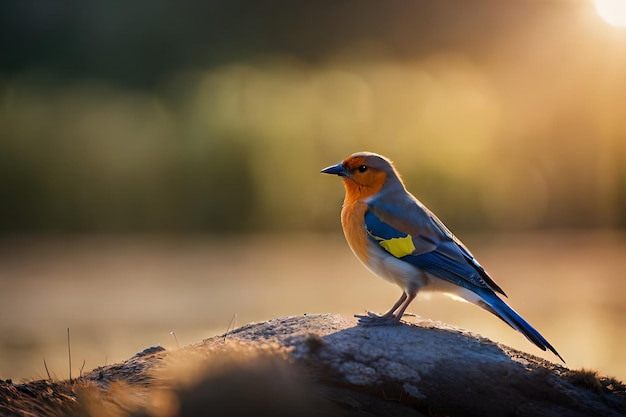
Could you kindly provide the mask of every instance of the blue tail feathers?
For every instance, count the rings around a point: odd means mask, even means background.
[[[497,316],[508,324],[513,328],[521,333],[529,340],[541,349],[545,351],[547,349],[554,353],[564,364],[564,360],[550,343],[535,329],[524,319],[493,292],[487,290],[479,292],[483,302],[479,305]]]

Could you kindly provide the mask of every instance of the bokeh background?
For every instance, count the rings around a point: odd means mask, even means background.
[[[339,214],[343,193],[339,180],[318,174],[320,169],[363,149],[385,154],[396,162],[410,190],[432,209],[469,247],[510,296],[509,302],[546,336],[573,368],[587,367],[625,380],[626,247],[626,29],[600,18],[591,0],[437,1],[208,1],[112,0],[102,3],[17,1],[0,3],[0,378],[26,379],[46,377],[44,359],[52,375],[68,377],[67,328],[71,329],[73,373],[122,360],[154,343],[172,348],[225,332],[226,328],[283,315],[328,312],[350,315],[365,310],[386,311],[399,295],[399,290],[370,275],[351,254],[340,233]],[[452,323],[531,353],[542,353],[497,319],[476,307],[435,296],[413,303],[410,312]]]

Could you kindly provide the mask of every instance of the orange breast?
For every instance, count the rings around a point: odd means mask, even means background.
[[[346,240],[354,253],[364,264],[368,264],[368,246],[367,235],[364,224],[364,216],[367,209],[367,204],[361,201],[348,201],[346,198],[341,214],[341,218],[342,226]]]

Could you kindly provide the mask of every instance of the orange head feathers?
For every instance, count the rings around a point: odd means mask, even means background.
[[[338,164],[325,168],[320,172],[324,173],[337,175],[342,177],[346,191],[346,203],[360,201],[376,194],[384,187],[389,188],[404,187],[400,178],[391,161],[380,155],[369,152],[360,152],[348,156],[345,160]]]

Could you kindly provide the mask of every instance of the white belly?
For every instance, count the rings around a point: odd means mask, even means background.
[[[369,252],[369,257],[370,265],[366,265],[373,273],[380,277],[397,285],[406,292],[412,292],[429,285],[430,280],[427,274],[423,271],[410,264],[399,259],[386,252],[375,247],[370,247]]]
[[[365,265],[368,269],[376,275],[388,281],[397,285],[404,291],[408,293],[422,291],[443,293],[461,301],[467,301],[476,304],[481,299],[476,294],[462,287],[443,279],[428,273],[383,251],[376,250],[376,247],[370,247],[369,253],[370,265]]]

